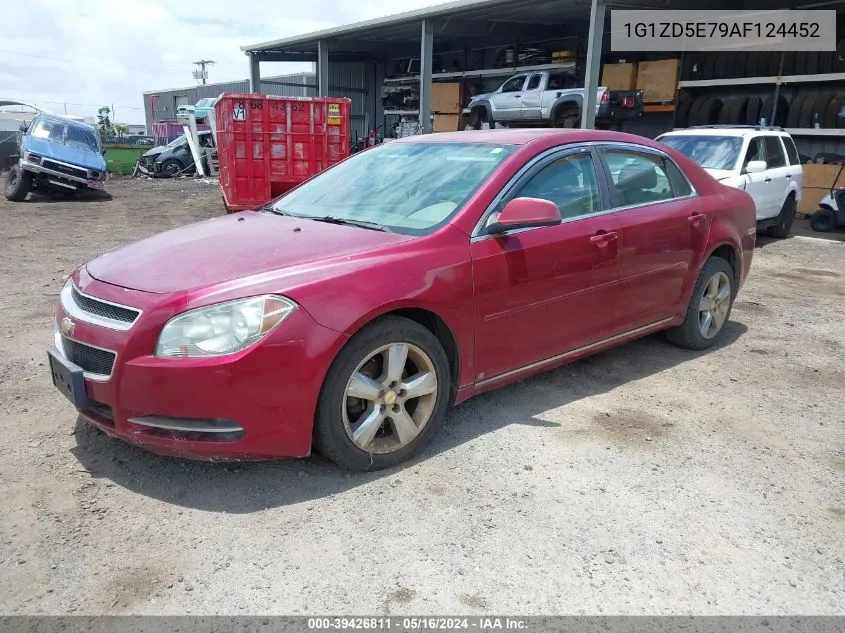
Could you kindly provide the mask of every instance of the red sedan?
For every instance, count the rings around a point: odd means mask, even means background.
[[[651,140],[619,133],[584,130],[498,130],[427,135],[400,140],[360,153],[317,176],[262,209],[185,226],[106,253],[78,269],[64,287],[56,314],[55,347],[48,353],[54,382],[90,423],[112,435],[156,452],[203,459],[254,459],[309,455],[312,445],[339,464],[352,469],[376,469],[397,463],[420,451],[444,419],[449,406],[486,391],[662,329],[671,342],[693,349],[706,349],[720,338],[737,292],[749,272],[756,235],[754,202],[745,192],[719,184],[685,156]]]

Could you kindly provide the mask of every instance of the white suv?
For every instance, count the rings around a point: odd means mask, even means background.
[[[720,126],[712,125],[676,130],[660,135],[657,140],[684,154],[699,164],[715,178],[724,184],[747,191],[755,201],[758,231],[767,230],[771,236],[785,239],[789,234],[803,187],[803,170],[795,144],[791,136],[780,128],[753,126]]]

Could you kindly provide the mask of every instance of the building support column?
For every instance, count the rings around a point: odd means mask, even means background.
[[[329,91],[328,54],[327,43],[321,40],[318,44],[317,79],[317,96],[324,97],[329,96]]]
[[[431,90],[432,80],[433,46],[434,24],[429,20],[423,20],[421,28],[420,73],[420,86],[419,93],[420,97],[419,114],[419,120],[424,134],[431,131]]]
[[[260,70],[260,61],[257,53],[248,53],[249,61],[249,85],[251,93],[261,93]]]
[[[597,94],[597,90],[599,86],[599,73],[601,64],[606,6],[604,0],[592,0],[585,78],[585,82],[583,106],[581,114],[581,128],[590,129],[595,128],[595,121]]]

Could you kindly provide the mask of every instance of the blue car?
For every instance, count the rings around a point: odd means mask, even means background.
[[[5,197],[12,201],[23,201],[30,191],[45,193],[59,192],[73,194],[92,189],[102,189],[106,175],[106,163],[98,132],[93,126],[56,115],[41,113],[33,119],[27,128],[22,130],[23,134],[20,147],[18,163],[11,168],[5,183]]]

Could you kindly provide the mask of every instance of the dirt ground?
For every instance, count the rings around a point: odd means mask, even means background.
[[[55,303],[64,278],[87,259],[121,243],[223,212],[219,191],[211,182],[110,180],[111,199],[0,201],[0,500],[0,613],[9,614],[344,614],[410,613],[421,614],[844,614],[845,600],[845,234],[820,239],[797,221],[799,236],[782,241],[760,241],[750,279],[738,299],[724,345],[705,354],[682,351],[653,336],[470,401],[454,410],[428,451],[405,467],[373,474],[348,474],[321,458],[233,465],[194,463],[147,454],[79,424],[72,406],[52,387],[45,364]]]

